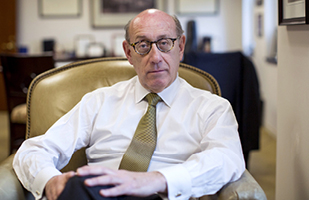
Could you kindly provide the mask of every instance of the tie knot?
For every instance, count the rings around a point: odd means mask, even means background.
[[[149,105],[156,106],[157,103],[161,100],[160,96],[159,96],[155,93],[150,93],[148,94],[147,94],[145,98],[147,99]]]

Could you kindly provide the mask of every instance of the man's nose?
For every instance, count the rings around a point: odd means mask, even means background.
[[[151,51],[150,49],[149,55],[151,59],[152,62],[156,63],[160,62],[162,58],[161,53],[162,53],[157,47],[155,43],[153,43],[152,46]]]

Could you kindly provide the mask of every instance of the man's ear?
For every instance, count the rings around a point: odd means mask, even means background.
[[[185,35],[182,35],[179,40],[179,49],[180,53],[179,51],[180,59],[181,60],[182,60],[184,53],[186,39]]]
[[[131,53],[132,53],[130,47],[130,45],[125,39],[122,44],[123,45],[123,49],[128,60],[131,65],[134,65],[132,64],[132,60]]]

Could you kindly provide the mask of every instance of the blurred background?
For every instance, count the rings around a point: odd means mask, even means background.
[[[4,54],[11,53],[27,55],[33,55],[52,54],[55,68],[74,61],[92,58],[112,56],[124,56],[121,45],[124,38],[124,31],[123,26],[140,10],[150,7],[155,7],[178,17],[187,37],[187,50],[213,54],[223,54],[231,52],[240,52],[253,63],[259,86],[260,98],[262,102],[262,111],[259,143],[259,149],[251,151],[248,166],[249,170],[261,185],[269,199],[275,199],[275,186],[277,181],[277,199],[284,197],[291,199],[308,199],[308,192],[298,186],[297,177],[305,177],[302,182],[308,184],[308,174],[300,172],[296,176],[294,172],[307,167],[308,163],[303,155],[306,150],[304,142],[308,138],[306,122],[302,119],[308,118],[305,101],[308,97],[305,86],[309,86],[308,82],[304,74],[309,74],[306,68],[309,42],[306,36],[308,32],[308,26],[278,26],[278,0],[144,0],[26,0],[0,0],[0,52]],[[1,160],[5,159],[10,153],[9,118],[3,73],[0,73],[0,136]],[[289,179],[296,185],[287,196]],[[289,83],[297,84],[296,91]],[[287,98],[287,93],[291,93],[293,97]],[[292,145],[285,149],[290,140]],[[293,166],[294,161],[300,165]],[[295,2],[302,2],[306,0],[299,0]],[[287,109],[290,105],[294,109]]]

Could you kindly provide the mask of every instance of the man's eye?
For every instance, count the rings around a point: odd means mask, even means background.
[[[148,48],[148,44],[144,42],[139,44],[139,48]]]
[[[163,45],[168,45],[168,41],[167,40],[163,40],[159,42],[159,45],[165,46]]]

